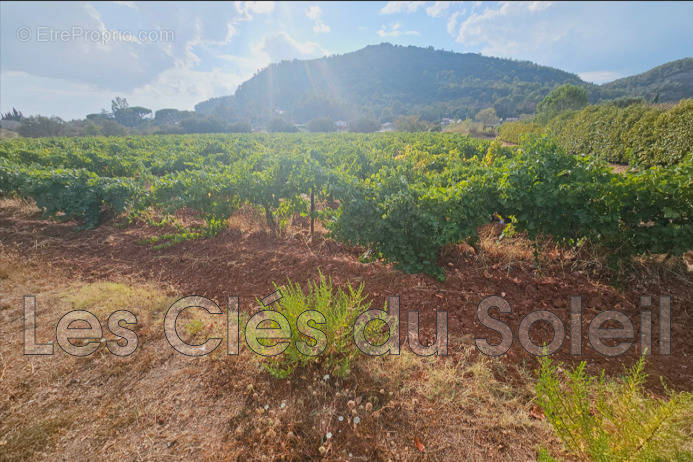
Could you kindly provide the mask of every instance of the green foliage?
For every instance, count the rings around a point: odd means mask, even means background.
[[[349,131],[353,132],[362,133],[370,133],[375,132],[379,130],[381,125],[377,120],[365,117],[361,117],[349,122]]]
[[[693,394],[669,392],[665,400],[647,394],[643,387],[646,376],[644,372],[644,357],[630,369],[625,377],[618,381],[607,381],[603,373],[599,378],[588,375],[583,361],[576,369],[565,371],[565,383],[561,380],[558,369],[548,357],[542,357],[540,370],[536,388],[538,404],[542,407],[548,420],[567,451],[580,460],[597,462],[682,460],[693,456],[690,437],[690,430],[693,423]]]
[[[693,91],[693,81],[690,77],[693,70],[693,58],[689,57],[661,65],[641,74],[624,78],[601,85],[601,95],[606,98],[617,96],[643,97],[649,103],[663,102],[674,102],[686,98],[691,98]]]
[[[613,258],[623,258],[634,254],[649,253],[682,253],[693,245],[693,197],[690,193],[693,183],[693,156],[675,167],[667,168],[658,167],[624,175],[610,174],[607,165],[595,159],[578,157],[566,154],[551,141],[540,139],[523,144],[521,152],[503,163],[499,180],[501,216],[514,216],[513,227],[525,231],[533,238],[540,235],[550,235],[558,242],[573,245],[585,238],[609,248]]]
[[[108,207],[116,214],[123,212],[131,203],[137,189],[136,184],[131,179],[100,177],[86,170],[64,169],[47,170],[19,167],[8,167],[0,164],[0,193],[6,194],[15,193],[22,197],[34,199],[46,217],[58,217],[65,220],[74,219],[81,223],[81,227],[89,229],[97,225],[103,208]]]
[[[283,132],[286,133],[293,133],[299,131],[294,125],[287,121],[283,119],[279,118],[274,118],[268,123],[267,128],[268,132],[275,133]]]
[[[499,128],[498,137],[502,140],[509,143],[520,144],[522,140],[522,135],[540,135],[544,130],[542,126],[532,121],[510,121],[502,124]]]
[[[503,148],[497,141],[491,143],[449,133],[200,135],[105,138],[22,138],[0,141],[0,194],[34,198],[49,216],[78,219],[84,227],[94,227],[108,208],[117,214],[129,209],[131,218],[157,211],[168,215],[185,208],[197,213],[207,223],[199,229],[183,229],[152,244],[163,247],[188,239],[215,236],[244,203],[264,211],[269,230],[278,234],[293,215],[309,215],[309,197],[339,205],[313,212],[312,217],[320,219],[336,239],[369,248],[372,255],[394,263],[399,269],[445,277],[437,262],[441,247],[465,241],[474,244],[478,227],[491,221],[494,214],[513,218],[511,227],[532,237],[547,236],[568,247],[589,240],[604,247],[614,260],[648,252],[679,254],[693,247],[693,179],[693,154],[672,167],[656,167],[616,176],[599,158],[571,156],[549,139],[526,140],[520,149]]]
[[[553,135],[568,153],[578,155],[590,154],[612,162],[626,163],[631,162],[645,166],[658,165],[671,165],[681,161],[688,153],[693,152],[693,132],[690,128],[693,124],[693,99],[682,101],[668,110],[658,107],[636,104],[623,107],[612,104],[604,104],[589,106],[578,112],[564,112],[550,121],[547,126],[547,131]]]
[[[563,111],[581,109],[588,105],[588,95],[586,89],[570,84],[565,84],[551,91],[537,106],[537,116],[538,120],[545,122],[552,118]]]
[[[305,290],[299,284],[289,281],[281,288],[282,298],[272,307],[287,319],[291,328],[291,337],[289,346],[279,355],[262,358],[262,365],[274,376],[280,378],[289,378],[298,367],[314,366],[327,373],[340,377],[348,375],[359,352],[354,343],[353,332],[355,322],[359,315],[370,309],[371,303],[366,301],[363,291],[363,283],[356,290],[348,283],[344,289],[334,287],[331,279],[320,273],[319,280],[309,282]],[[301,318],[302,314],[310,310],[317,311],[325,318],[306,321],[306,317]],[[320,339],[325,347],[323,351],[304,349],[303,345],[309,348],[317,347]],[[325,336],[321,339],[317,338],[320,334],[311,329],[319,329]],[[300,332],[297,322],[301,317]]]
[[[310,132],[332,132],[336,130],[336,127],[333,121],[326,117],[314,119],[307,123],[307,127]]]
[[[62,136],[66,134],[66,123],[58,117],[32,116],[23,118],[18,131],[21,136],[28,137],[49,137]]]
[[[396,119],[394,123],[397,131],[412,132],[432,131],[434,128],[434,124],[421,120],[419,116],[413,115],[405,116]]]
[[[275,109],[281,108],[289,119],[299,123],[304,123],[316,117],[328,117],[333,120],[352,120],[360,116],[367,116],[385,121],[394,120],[405,115],[418,114],[422,120],[435,121],[445,117],[462,118],[472,117],[481,109],[494,107],[500,117],[517,116],[522,113],[532,113],[540,100],[555,86],[566,83],[597,88],[583,82],[574,74],[526,62],[487,57],[472,53],[460,53],[409,46],[384,44],[369,46],[355,52],[312,60],[293,60],[272,64],[239,86],[234,95],[208,100],[195,105],[196,111],[211,114],[219,108],[231,108],[236,116],[261,125],[275,116]]]
[[[499,119],[494,108],[490,107],[492,108],[488,108],[480,110],[475,116],[475,120],[476,120],[482,123],[486,126],[492,126],[498,123]]]

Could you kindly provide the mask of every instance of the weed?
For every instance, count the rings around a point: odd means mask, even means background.
[[[289,281],[281,289],[283,297],[277,304],[277,311],[285,316],[291,327],[291,343],[281,355],[263,358],[263,365],[273,376],[281,378],[289,377],[297,367],[301,367],[311,364],[319,365],[322,369],[335,376],[342,377],[347,376],[358,353],[353,340],[353,332],[354,324],[359,315],[370,308],[371,303],[366,301],[363,292],[363,283],[356,290],[348,283],[345,289],[334,288],[331,279],[320,273],[319,280],[309,283],[305,291],[296,283]],[[310,310],[314,310],[323,315],[324,319],[308,320],[300,330],[307,333],[308,329],[318,329],[324,333],[323,343],[327,343],[324,350],[313,356],[304,354],[306,345],[309,349],[317,346],[318,339],[300,332],[296,325],[303,323],[303,318],[299,319],[303,313]],[[377,331],[367,329],[369,335],[378,335]],[[321,336],[315,330],[311,335]],[[369,328],[378,323],[370,323]]]
[[[598,378],[586,374],[584,362],[571,371],[566,371],[566,384],[562,383],[558,376],[558,369],[548,357],[543,357],[536,390],[538,403],[543,409],[549,422],[569,453],[584,461],[654,461],[677,460],[692,456],[690,430],[693,423],[693,395],[685,392],[679,393],[668,392],[666,400],[646,395],[642,387],[646,376],[644,372],[644,357],[630,369],[621,381],[607,381],[603,374]]]

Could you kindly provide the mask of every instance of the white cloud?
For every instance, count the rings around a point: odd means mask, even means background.
[[[390,30],[387,30],[386,24],[382,26],[376,33],[381,37],[397,37],[403,35],[412,35],[417,36],[421,34],[417,31],[413,30],[404,31],[400,29],[400,23],[395,23],[390,25]]]
[[[313,31],[316,33],[326,33],[331,31],[329,30],[331,30],[329,26],[321,22],[317,22],[314,24]]]
[[[321,16],[322,12],[321,8],[319,6],[313,5],[308,8],[306,12],[306,16],[310,19],[315,20],[319,20]]]
[[[447,30],[449,34],[454,36],[457,23],[457,19],[459,15],[464,13],[464,10],[460,11],[457,11],[452,14],[448,20],[447,25]]]
[[[0,98],[3,102],[3,108],[17,107],[27,115],[37,114],[50,115],[57,115],[65,119],[83,118],[88,113],[98,112],[103,108],[109,109],[111,99],[116,95],[124,97],[132,104],[146,107],[155,110],[172,107],[191,111],[195,104],[215,96],[232,94],[238,85],[248,77],[215,69],[205,72],[196,71],[182,67],[174,67],[161,73],[152,82],[128,91],[116,91],[74,81],[47,77],[41,77],[23,72],[12,71],[0,73]],[[52,107],[61,108],[57,114],[46,108],[46,102],[50,102]]]
[[[381,14],[391,14],[404,12],[408,13],[412,13],[416,12],[416,11],[427,2],[421,1],[389,1],[380,11]]]
[[[126,7],[137,10],[138,9],[137,6],[134,1],[114,1],[113,3],[117,5],[125,6]]]
[[[242,20],[249,20],[253,18],[253,14],[268,14],[273,12],[275,5],[274,1],[235,1],[235,7],[237,12],[242,15]]]
[[[259,56],[265,57],[267,62],[275,62],[283,60],[314,58],[324,56],[328,53],[317,43],[308,41],[302,42],[295,40],[287,33],[283,31],[276,34],[265,37],[252,47],[254,53]]]
[[[314,21],[313,31],[316,33],[326,33],[330,31],[330,27],[322,21],[322,11],[320,7],[315,5],[308,8],[306,12],[306,16],[310,19]]]
[[[532,2],[501,2],[498,7],[489,7],[480,12],[473,13],[460,24],[456,41],[471,47],[480,44],[482,53],[495,56],[521,58],[530,58],[536,60],[546,55],[558,53],[559,48],[557,44],[566,38],[580,22],[573,20],[568,16],[558,17],[554,15],[547,15],[549,4],[538,5]]]
[[[528,9],[531,11],[540,11],[544,10],[548,8],[552,5],[552,2],[544,1],[531,1],[528,5]]]
[[[606,70],[600,70],[598,71],[591,71],[579,73],[578,76],[584,81],[593,83],[600,84],[612,81],[624,76],[620,73]]]
[[[433,5],[426,7],[426,14],[432,17],[437,17],[441,15],[444,11],[448,9],[451,3],[450,1],[436,1]]]

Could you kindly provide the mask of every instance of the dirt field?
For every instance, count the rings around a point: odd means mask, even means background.
[[[358,261],[364,250],[343,246],[319,234],[310,240],[305,222],[294,222],[281,237],[269,236],[249,209],[233,219],[229,229],[212,239],[189,241],[160,251],[139,243],[142,239],[168,231],[139,223],[126,226],[111,222],[91,231],[76,231],[73,224],[43,220],[33,205],[5,199],[0,205],[0,327],[2,338],[0,413],[0,460],[90,459],[96,456],[129,460],[169,460],[173,459],[256,460],[525,460],[534,459],[539,445],[558,452],[556,439],[532,401],[536,360],[515,341],[508,354],[497,359],[482,357],[473,347],[473,337],[486,336],[492,343],[498,338],[476,320],[476,305],[487,295],[502,295],[514,311],[502,317],[516,332],[520,319],[531,310],[553,310],[568,326],[568,300],[571,295],[583,296],[583,357],[571,358],[567,340],[555,358],[569,363],[586,359],[592,372],[619,373],[641,355],[637,343],[622,357],[613,359],[596,354],[587,341],[588,322],[599,312],[611,309],[623,310],[634,322],[638,339],[640,295],[672,296],[672,355],[655,355],[647,362],[651,390],[661,392],[660,375],[673,390],[693,390],[692,279],[680,259],[650,260],[630,268],[620,290],[611,286],[600,261],[586,249],[577,254],[545,245],[536,269],[530,244],[521,238],[498,240],[499,227],[489,226],[477,250],[467,246],[451,247],[441,258],[448,278],[442,283],[425,276],[404,274],[385,264]],[[274,379],[260,369],[243,346],[239,357],[227,357],[224,346],[205,358],[189,358],[178,354],[167,344],[162,331],[162,315],[176,297],[194,294],[211,297],[224,309],[227,296],[239,296],[241,312],[256,311],[259,299],[288,279],[302,283],[316,278],[319,269],[338,283],[363,283],[374,307],[381,307],[388,296],[399,295],[403,320],[407,310],[419,310],[428,335],[437,309],[449,312],[450,357],[426,359],[405,352],[400,357],[363,359],[345,381],[307,370],[291,381]],[[110,312],[127,307],[138,316],[139,350],[129,358],[117,358],[102,348],[89,358],[72,358],[58,349],[53,357],[22,356],[22,295],[38,296],[38,339],[55,341],[55,324],[70,308],[89,309],[104,323]],[[530,336],[538,344],[551,338],[548,326],[540,323]],[[653,345],[658,345],[656,305],[653,309]],[[189,337],[202,339],[222,326],[215,326]]]

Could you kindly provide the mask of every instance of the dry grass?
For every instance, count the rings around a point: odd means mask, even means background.
[[[401,356],[359,359],[351,376],[344,380],[323,377],[316,369],[301,370],[291,381],[274,379],[259,370],[241,341],[240,356],[226,356],[225,344],[205,358],[189,358],[175,353],[163,337],[162,318],[167,304],[177,296],[171,289],[130,281],[85,283],[66,279],[59,269],[24,263],[6,251],[0,254],[0,285],[3,301],[2,345],[3,393],[0,397],[0,460],[93,459],[161,460],[165,459],[230,460],[409,460],[532,459],[539,445],[554,441],[545,422],[529,418],[532,380],[525,371],[507,366],[501,361],[482,358],[466,346],[445,359],[416,357],[404,347]],[[38,296],[38,341],[55,341],[54,328],[60,316],[73,308],[91,311],[105,324],[104,316],[118,309],[129,309],[137,315],[138,351],[128,358],[115,358],[104,347],[88,358],[69,357],[56,344],[54,357],[22,356],[21,297],[29,292]],[[187,310],[177,329],[189,342],[199,342],[212,335],[224,337],[224,323],[217,322],[211,329],[199,311]],[[186,328],[198,321],[205,327],[193,333]],[[503,379],[509,376],[517,378],[513,383]]]

